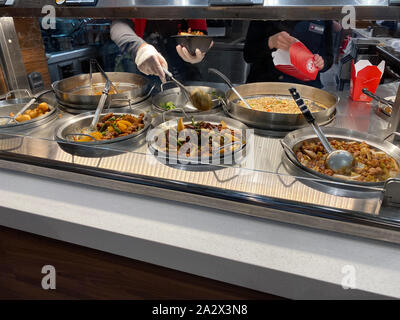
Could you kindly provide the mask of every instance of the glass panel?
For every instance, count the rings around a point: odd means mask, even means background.
[[[91,142],[79,143],[73,142],[73,136],[82,133],[83,128],[73,124],[74,120],[85,115],[78,115],[77,106],[64,105],[49,94],[42,99],[59,110],[43,116],[29,125],[22,124],[13,128],[0,128],[0,153],[7,158],[23,159],[29,163],[69,170],[73,168],[89,174],[93,169],[106,178],[111,173],[128,181],[148,184],[171,190],[187,191],[211,197],[216,197],[289,211],[314,210],[316,214],[335,213],[374,219],[380,217],[398,222],[398,212],[381,207],[383,186],[360,186],[345,181],[333,182],[303,170],[286,156],[280,141],[290,130],[286,132],[247,128],[245,152],[239,154],[233,163],[192,164],[186,165],[174,163],[160,154],[156,155],[149,146],[153,143],[148,134],[161,123],[163,111],[157,96],[172,89],[170,99],[175,99],[179,93],[171,83],[162,86],[157,77],[150,77],[155,89],[151,92],[149,88],[140,101],[121,108],[105,110],[116,113],[145,113],[151,123],[139,137],[104,144],[94,147]],[[106,72],[130,72],[139,74],[131,55],[117,47],[110,39],[110,20],[76,19],[57,19],[57,30],[42,30],[52,81],[57,81],[90,71],[90,59],[96,59]],[[193,65],[182,62],[176,55],[176,40],[171,37],[158,37],[155,29],[150,31],[146,39],[156,46],[164,43],[166,50],[173,49],[168,61],[171,71],[180,74],[185,85],[199,85],[211,87],[213,91],[221,90],[222,95],[229,89],[220,79],[208,73],[208,68],[217,68],[227,75],[235,84],[245,84],[250,66],[243,59],[244,41],[247,35],[248,21],[220,21],[209,22],[209,34],[213,36],[214,45],[201,63]],[[388,121],[376,115],[376,104],[354,102],[348,96],[348,91],[337,91],[333,80],[339,64],[334,64],[331,73],[323,77],[324,90],[340,98],[333,116],[325,121],[326,127],[346,128],[383,137]],[[229,111],[223,109],[223,102],[211,111],[193,115],[215,124],[219,123],[222,116],[229,127],[235,120],[229,117]],[[380,86],[379,91],[383,96],[394,95],[399,83],[388,83]],[[60,128],[71,121],[71,135],[61,142],[57,137]],[[0,102],[1,116],[7,116],[10,111],[7,107],[10,103],[22,107],[26,101]],[[82,105],[78,108],[93,113],[95,105]],[[166,120],[185,116],[168,113]],[[339,48],[340,42],[336,40],[334,50]],[[117,100],[111,95],[111,104]],[[175,28],[187,28],[181,25]],[[100,93],[104,88],[98,87]]]

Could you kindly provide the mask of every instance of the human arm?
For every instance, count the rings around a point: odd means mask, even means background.
[[[147,42],[135,34],[133,22],[129,20],[114,20],[111,25],[111,29],[110,34],[111,38],[121,50],[121,51],[128,52],[133,59],[135,59],[138,50],[140,46]]]
[[[156,75],[160,78],[162,82],[165,82],[165,75],[163,68],[168,70],[168,65],[166,61],[158,51],[151,45],[147,44],[144,40],[137,36],[133,29],[133,24],[128,20],[114,20],[111,26],[111,38],[121,50],[129,53],[140,71],[147,75]]]

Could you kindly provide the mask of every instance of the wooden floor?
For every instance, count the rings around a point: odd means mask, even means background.
[[[0,227],[0,299],[269,299],[279,299],[278,297],[177,271],[79,246],[11,229]],[[44,290],[41,286],[42,277],[46,276],[41,272],[43,265],[53,265],[56,269],[56,290]]]

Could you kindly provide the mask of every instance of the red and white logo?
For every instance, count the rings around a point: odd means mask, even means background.
[[[313,59],[309,59],[306,64],[307,71],[311,73],[313,73],[315,69],[315,64]]]

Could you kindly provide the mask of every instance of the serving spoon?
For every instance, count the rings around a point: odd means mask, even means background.
[[[334,150],[330,143],[316,122],[314,117],[309,109],[305,104],[303,100],[295,88],[290,88],[289,91],[299,108],[306,120],[311,125],[322,144],[328,154],[326,161],[327,166],[336,173],[344,173],[349,170],[354,166],[355,161],[353,155],[349,152],[345,150]]]
[[[175,78],[173,77],[172,73],[167,70],[168,69],[163,68],[163,70],[167,77],[175,83],[177,84],[177,85],[181,90],[186,99],[186,102],[190,101],[194,107],[196,109],[202,111],[206,111],[210,110],[213,106],[213,103],[211,98],[209,94],[200,89],[196,89],[191,92],[180,82]]]
[[[213,68],[209,68],[208,71],[209,73],[213,73],[219,76],[232,90],[239,98],[244,104],[246,108],[251,109],[252,109],[250,105],[247,102],[239,93],[234,87],[230,80],[222,73],[219,71]]]

